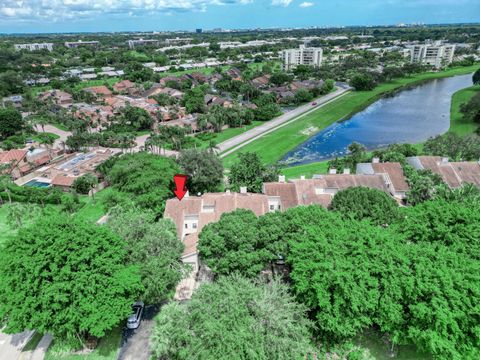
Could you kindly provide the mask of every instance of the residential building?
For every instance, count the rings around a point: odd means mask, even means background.
[[[137,90],[135,83],[134,83],[129,80],[123,80],[113,85],[113,90],[119,93],[125,93],[132,94],[138,91]]]
[[[380,163],[378,158],[373,158],[371,163],[358,163],[356,169],[356,174],[371,175],[377,174],[383,176],[386,185],[390,194],[394,197],[402,200],[406,198],[406,194],[410,189],[405,179],[403,169],[400,163],[396,162],[392,162]]]
[[[453,60],[455,49],[455,45],[451,44],[442,44],[439,42],[435,42],[437,43],[418,45],[413,45],[409,46],[410,52],[410,58],[412,63],[416,62],[432,66],[436,68],[440,68],[451,63]]]
[[[0,173],[5,174],[9,174],[13,179],[17,179],[27,174],[34,169],[47,163],[50,159],[50,155],[48,150],[39,148],[30,150],[26,149],[15,149],[4,152],[0,152],[0,165],[9,165]]]
[[[127,43],[130,49],[132,49],[136,47],[136,46],[155,45],[159,45],[160,41],[155,39],[135,39],[133,40],[128,40]]]
[[[440,176],[445,183],[452,189],[458,188],[466,184],[473,184],[480,188],[480,161],[474,162],[468,162],[464,161],[458,162],[450,162],[447,157],[433,156],[418,156],[407,158],[408,163],[416,169],[421,170],[427,169]]]
[[[84,41],[80,40],[76,42],[65,42],[64,46],[65,45],[68,48],[77,48],[83,46],[87,46],[96,47],[100,45],[99,41]]]
[[[11,96],[2,98],[2,106],[5,107],[11,105],[12,105],[16,108],[20,108],[21,107],[23,102],[23,98],[22,95],[13,95]]]
[[[185,249],[182,258],[183,262],[191,265],[195,273],[199,268],[198,252],[197,251],[198,235],[201,231],[203,227],[209,223],[218,221],[223,213],[231,212],[237,209],[248,209],[254,212],[258,217],[268,212],[268,197],[263,194],[249,194],[243,188],[241,193],[231,193],[228,191],[224,193],[210,193],[199,196],[186,196],[180,201],[176,199],[167,200],[164,217],[172,219],[176,226],[179,237],[185,245]]]
[[[48,90],[39,94],[38,99],[44,101],[42,102],[46,102],[50,100],[55,104],[62,107],[67,107],[71,106],[73,102],[73,98],[71,94],[61,90],[54,89],[52,90]]]
[[[299,65],[307,65],[317,67],[321,66],[323,56],[323,52],[322,48],[305,47],[305,45],[300,45],[299,49],[290,49],[282,51],[283,69],[287,71],[291,70]]]
[[[14,46],[16,51],[25,50],[32,51],[36,51],[45,49],[49,51],[53,51],[53,43],[30,43],[28,44],[15,44]]]
[[[112,95],[112,93],[106,86],[102,85],[100,86],[96,86],[84,88],[83,91],[90,93],[98,100],[113,96]]]

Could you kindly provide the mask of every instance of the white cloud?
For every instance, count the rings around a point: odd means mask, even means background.
[[[312,2],[304,2],[300,4],[299,7],[304,8],[306,8],[314,6],[314,3]]]
[[[286,7],[290,5],[292,1],[293,0],[272,0],[272,3],[270,3],[274,6],[279,6]]]
[[[209,6],[240,4],[245,5],[253,2],[253,0],[0,0],[0,19],[31,20],[57,21],[66,20],[73,20],[79,18],[87,18],[92,16],[105,14],[124,15],[141,15],[147,12],[166,13],[178,11],[206,11]]]

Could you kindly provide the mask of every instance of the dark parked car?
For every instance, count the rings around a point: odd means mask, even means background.
[[[130,329],[137,329],[140,325],[141,319],[143,315],[144,311],[144,303],[140,301],[132,305],[132,309],[133,311],[132,315],[130,315],[127,321],[127,328]]]

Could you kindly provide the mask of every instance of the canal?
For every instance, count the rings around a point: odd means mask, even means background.
[[[431,80],[423,84],[399,91],[389,96],[380,99],[362,111],[357,113],[347,120],[335,123],[324,129],[293,150],[286,154],[282,161],[291,166],[320,161],[346,155],[348,145],[354,142],[362,143],[369,150],[383,147],[395,143],[417,143],[425,141],[429,138],[446,132],[450,125],[450,107],[452,95],[457,91],[472,85],[472,74],[467,74],[453,77]]]

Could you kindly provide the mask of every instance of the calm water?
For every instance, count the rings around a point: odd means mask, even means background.
[[[287,154],[282,160],[291,165],[302,164],[329,159],[346,154],[348,145],[355,141],[364,145],[369,150],[386,146],[393,143],[417,143],[447,131],[450,123],[450,110],[451,96],[457,91],[472,85],[472,74],[434,80],[421,85],[398,92],[394,96],[382,98],[345,121],[332,124]]]

